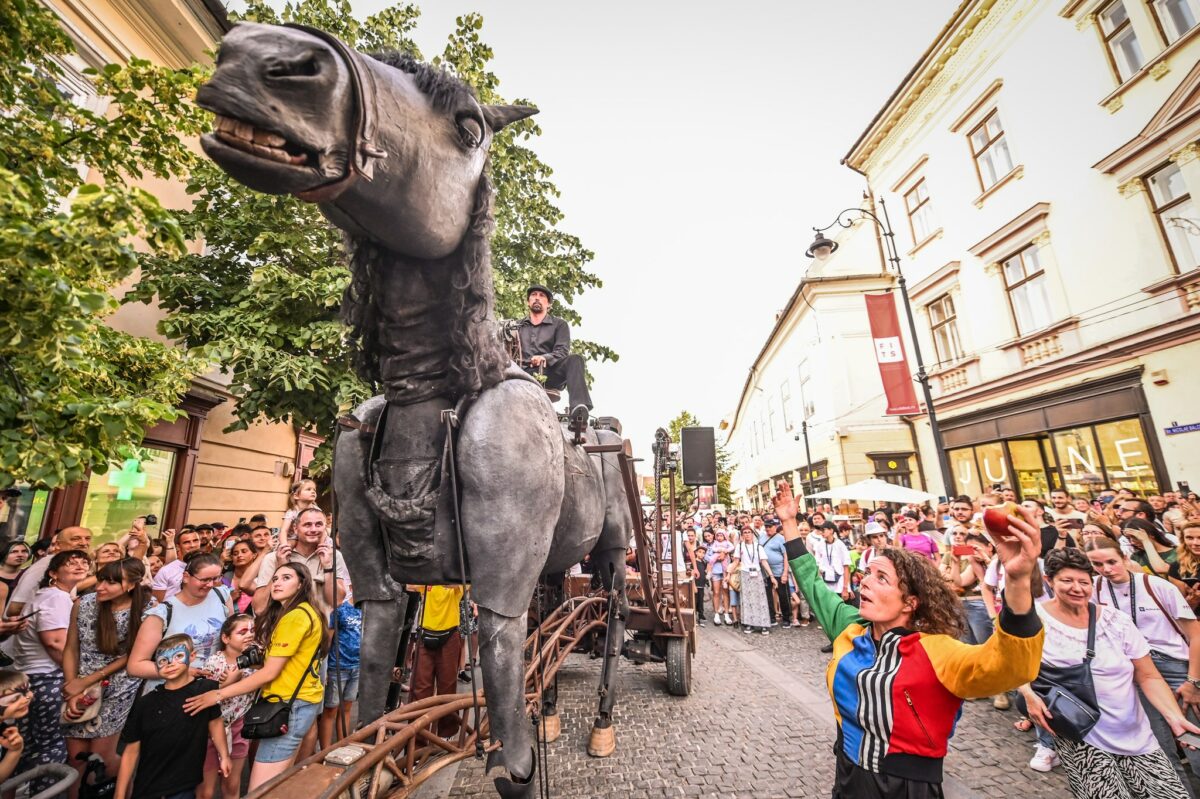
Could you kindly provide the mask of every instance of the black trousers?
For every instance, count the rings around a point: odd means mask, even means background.
[[[573,408],[579,404],[584,404],[590,411],[593,407],[589,391],[586,383],[583,359],[579,355],[571,354],[559,362],[546,368],[547,385],[552,388],[561,389],[565,387],[569,396],[569,408]]]
[[[785,574],[778,578],[778,584],[775,589],[779,602],[780,613],[777,618],[773,601],[768,603],[771,615],[771,622],[779,621],[782,623],[790,623],[792,618],[791,611],[791,600],[786,577],[788,576]]]

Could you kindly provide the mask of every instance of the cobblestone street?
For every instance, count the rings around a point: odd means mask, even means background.
[[[751,635],[711,625],[701,630],[700,648],[693,666],[693,692],[687,699],[669,696],[665,689],[665,667],[659,663],[638,666],[622,661],[622,690],[616,712],[618,751],[607,760],[589,758],[585,748],[594,708],[599,662],[574,655],[559,676],[562,737],[550,747],[548,770],[552,797],[621,797],[628,799],[675,796],[769,799],[773,797],[828,797],[832,785],[834,721],[822,678],[828,657],[817,650],[826,641],[818,628],[775,629],[771,636]],[[1069,795],[1062,773],[1040,774],[1027,768],[1034,734],[1017,732],[1011,727],[1017,713],[995,711],[989,702],[967,702],[946,766],[947,797],[1061,797]],[[467,760],[459,767],[451,789],[421,796],[475,797],[496,795],[478,760]]]

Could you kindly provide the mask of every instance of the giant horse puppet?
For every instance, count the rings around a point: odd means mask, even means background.
[[[589,455],[570,440],[541,387],[514,367],[495,331],[489,240],[492,222],[487,156],[494,132],[535,112],[534,108],[482,105],[460,80],[400,53],[363,56],[322,31],[296,26],[239,24],[224,38],[213,77],[198,93],[197,104],[216,115],[215,132],[202,137],[204,152],[234,179],[259,192],[295,195],[317,206],[347,237],[353,275],[341,308],[359,352],[362,375],[385,392],[360,406],[343,425],[336,447],[334,484],[342,549],[364,617],[361,718],[381,716],[404,616],[403,584],[455,584],[461,579],[452,484],[458,484],[461,534],[473,597],[479,608],[480,656],[491,734],[501,745],[488,758],[488,769],[503,768],[495,783],[501,796],[526,796],[533,790],[536,765],[533,730],[526,712],[523,648],[527,611],[540,576],[559,574],[590,553],[605,587],[613,591],[608,658],[624,637],[624,558],[632,522],[615,456]],[[613,667],[606,674],[590,747],[597,755],[612,752]],[[588,443],[621,443],[617,432],[595,428],[585,432]],[[448,409],[458,418],[457,437],[445,432]],[[449,470],[450,451],[456,454],[457,480]]]

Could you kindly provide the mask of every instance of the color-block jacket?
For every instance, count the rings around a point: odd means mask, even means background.
[[[798,585],[834,647],[826,677],[839,728],[838,796],[854,796],[862,793],[853,786],[868,775],[854,774],[859,768],[886,778],[941,783],[942,764],[965,698],[990,697],[1034,680],[1039,671],[1043,637],[1042,625],[1035,611],[1020,615],[1003,610],[995,633],[984,645],[969,645],[947,635],[915,632],[899,628],[887,631],[877,643],[856,609],[828,588],[819,575],[814,557],[806,552],[802,539],[788,541],[788,559]]]

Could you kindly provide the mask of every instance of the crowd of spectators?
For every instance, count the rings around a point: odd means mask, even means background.
[[[0,549],[0,780],[43,763],[68,763],[88,778],[74,783],[69,797],[115,795],[115,799],[238,797],[351,731],[358,692],[361,612],[354,606],[349,574],[330,534],[328,515],[317,505],[316,485],[306,480],[292,486],[288,509],[274,528],[264,513],[230,527],[222,523],[190,525],[151,536],[142,517],[110,541],[93,547],[93,531],[79,526],[58,530],[45,547],[14,540]],[[399,658],[393,702],[457,690],[453,683],[474,678],[461,660],[462,644],[452,645],[426,660],[438,665],[434,676],[423,667],[413,680],[414,695],[405,696],[413,651],[446,634],[437,624],[459,631],[459,594],[442,596],[443,589],[430,589],[429,614],[419,607],[425,589],[412,585],[409,629]],[[249,737],[244,725],[263,701],[288,702],[291,714],[282,735]],[[32,783],[36,793],[52,781],[46,778]],[[96,531],[111,539],[117,531]]]
[[[1080,741],[1056,732],[1052,715],[1031,685],[990,697],[996,710],[1018,709],[1014,734],[1036,733],[1029,768],[1043,772],[1062,767],[1075,797],[1196,797],[1200,774],[1200,752],[1180,742],[1179,735],[1197,732],[1195,714],[1200,707],[1200,628],[1195,614],[1200,605],[1200,496],[1168,493],[1140,497],[1126,489],[1106,490],[1084,499],[1056,489],[1044,497],[1019,497],[1012,488],[997,486],[979,497],[959,496],[942,505],[905,504],[874,511],[836,514],[827,505],[802,512],[796,521],[825,588],[851,605],[857,604],[859,587],[876,552],[901,548],[931,562],[960,602],[959,640],[980,646],[992,638],[1004,604],[1005,572],[995,544],[981,520],[984,507],[1019,502],[1041,535],[1034,604],[1045,630],[1043,670],[1081,664],[1088,649],[1089,606],[1096,617],[1091,668],[1101,714],[1100,720]],[[813,624],[810,609],[787,563],[780,519],[768,512],[695,513],[681,522],[690,572],[698,588],[698,622],[739,626],[747,635]],[[765,623],[753,610],[765,595],[770,616]]]

